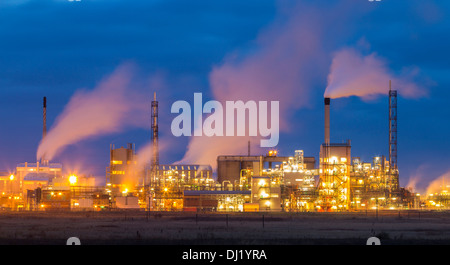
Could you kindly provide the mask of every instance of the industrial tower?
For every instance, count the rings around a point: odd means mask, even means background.
[[[152,134],[151,138],[152,142],[153,154],[151,160],[151,167],[152,177],[154,177],[153,175],[155,174],[157,166],[159,165],[159,157],[158,136],[158,102],[156,99],[156,93],[155,91],[153,100],[151,104],[152,108],[151,122]]]
[[[318,190],[318,198],[315,204],[319,206],[319,210],[332,211],[341,211],[349,209],[350,199],[350,180],[349,175],[351,163],[351,145],[349,140],[347,143],[331,143],[330,138],[330,98],[324,98],[324,142],[320,147],[319,183]]]
[[[46,97],[43,97],[43,132],[42,139],[44,139],[45,138],[47,133],[46,122]]]
[[[46,136],[47,132],[46,115],[47,109],[46,111],[47,106],[47,102],[46,97],[43,97],[43,130],[42,139],[43,141]],[[44,165],[48,165],[49,161],[46,159],[45,154],[44,154],[41,159],[41,164]]]
[[[397,160],[397,90],[392,90],[391,85],[391,81],[389,81],[389,190],[391,194],[399,191],[399,180]]]

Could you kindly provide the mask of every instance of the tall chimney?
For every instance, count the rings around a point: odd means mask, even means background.
[[[44,97],[43,100],[43,132],[42,139],[44,139],[45,138],[47,133],[46,118],[46,107],[47,103],[46,101],[46,97]]]
[[[43,128],[42,141],[46,136],[47,132],[46,119],[46,112],[47,104],[46,97],[43,97]],[[41,159],[41,164],[45,166],[48,165],[49,161],[46,159],[45,154],[44,154]]]
[[[158,135],[158,102],[156,99],[156,92],[154,92],[154,97],[152,102],[151,103],[152,110],[151,121],[152,135],[151,140],[152,138],[153,154],[151,164],[151,165],[154,171],[159,164],[159,156]]]
[[[325,120],[324,132],[325,140],[325,144],[328,145],[330,144],[330,98],[324,98],[325,110],[325,117],[324,122]]]

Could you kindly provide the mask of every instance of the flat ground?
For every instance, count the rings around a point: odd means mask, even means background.
[[[335,245],[339,244],[364,245],[369,237],[375,236],[381,239],[382,244],[399,245],[421,245],[450,244],[450,211],[380,211],[377,216],[377,212],[321,213],[231,213],[227,214],[211,213],[151,212],[149,216],[146,212],[115,211],[111,212],[0,212],[0,244],[6,245],[29,244],[64,245],[69,237],[78,237],[83,245],[89,244],[102,245],[167,245],[284,245]]]

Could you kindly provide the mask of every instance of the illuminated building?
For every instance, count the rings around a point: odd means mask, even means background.
[[[17,165],[16,170],[16,177],[19,184],[19,188],[21,193],[26,195],[26,190],[33,190],[37,188],[41,188],[49,184],[53,178],[57,178],[62,176],[62,164],[56,163],[50,163],[42,164],[39,162],[33,163],[29,163],[25,162]]]
[[[112,144],[110,150],[110,164],[107,170],[106,177],[106,183],[110,185],[110,188],[113,195],[119,195],[125,190],[132,191],[135,186],[139,184],[138,174],[136,164],[137,166],[136,156],[133,144],[129,143],[126,148],[122,147],[116,149]]]

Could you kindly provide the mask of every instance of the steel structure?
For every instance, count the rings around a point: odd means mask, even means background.
[[[151,139],[152,139],[153,150],[152,163],[151,162],[152,168],[155,168],[159,164],[158,133],[158,102],[156,99],[156,93],[154,93],[154,97],[152,103],[151,102],[152,110],[151,121],[152,135]]]
[[[390,193],[394,193],[399,191],[398,165],[397,164],[397,90],[391,90],[391,80],[389,83],[389,189]]]
[[[42,139],[44,139],[45,138],[47,133],[46,118],[46,108],[47,106],[46,101],[46,97],[43,97],[43,132]]]
[[[47,131],[46,113],[47,111],[47,102],[46,97],[43,97],[43,129],[42,140],[46,137]],[[41,159],[41,164],[46,165],[48,165],[48,161],[49,162],[45,157],[45,153],[44,155]]]

